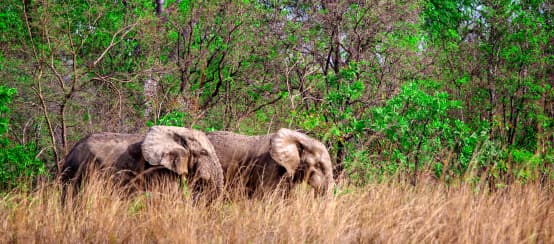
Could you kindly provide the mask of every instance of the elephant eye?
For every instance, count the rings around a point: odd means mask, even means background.
[[[323,162],[321,161],[319,161],[316,167],[317,167],[322,170],[323,173],[325,173],[326,169],[326,167],[325,167]]]
[[[197,150],[193,151],[194,155],[197,156],[208,156],[209,154],[207,150],[203,149],[199,150]]]

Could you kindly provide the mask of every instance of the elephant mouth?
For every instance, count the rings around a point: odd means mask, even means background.
[[[304,181],[306,181],[306,173],[307,169],[303,168],[298,168],[292,178],[292,182],[296,184],[300,183]],[[283,176],[286,172],[286,171],[283,167],[283,169],[281,173]]]

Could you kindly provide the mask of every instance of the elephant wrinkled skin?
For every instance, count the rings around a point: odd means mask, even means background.
[[[243,189],[250,197],[282,189],[286,194],[298,183],[305,181],[321,195],[332,191],[334,184],[331,161],[328,151],[322,143],[302,133],[283,128],[276,133],[268,135],[252,136],[247,136],[229,132],[210,132],[206,133],[214,147],[224,172],[226,184],[229,189]]]
[[[145,134],[98,133],[90,135],[84,138],[75,145],[67,156],[63,165],[60,180],[63,185],[62,201],[65,201],[68,184],[74,185],[73,196],[86,175],[93,171],[100,171],[109,176],[119,185],[126,186],[137,179],[136,177],[144,177],[144,181],[157,180],[162,176],[178,177],[186,177],[189,184],[193,190],[193,195],[197,196],[201,193],[209,194],[212,199],[221,193],[223,186],[223,173],[218,159],[214,149],[204,133],[196,130],[184,128],[167,126],[154,126]]]

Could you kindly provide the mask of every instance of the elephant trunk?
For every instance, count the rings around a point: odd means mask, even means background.
[[[333,177],[325,176],[324,178],[320,176],[312,176],[309,181],[308,183],[313,187],[317,196],[321,196],[332,195],[334,190],[335,183]]]
[[[335,182],[332,176],[326,176],[326,183],[327,183],[319,192],[318,190],[318,195],[323,196],[332,196],[334,192]]]

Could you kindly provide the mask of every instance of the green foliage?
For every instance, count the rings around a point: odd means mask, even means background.
[[[16,93],[16,89],[12,88],[8,88],[4,86],[0,86],[0,135],[3,135],[8,129],[8,116],[10,111],[9,107],[8,107],[11,102],[12,98]]]
[[[185,127],[184,123],[185,121],[185,113],[178,111],[173,111],[162,116],[156,121],[155,122],[149,121],[147,124],[147,126],[159,125],[172,126]]]
[[[441,0],[428,0],[430,1],[425,1],[424,6],[423,16],[425,20],[424,26],[429,32],[432,38],[452,41],[459,41],[461,37],[459,31],[460,31],[460,27],[463,23],[471,18],[468,6],[472,4],[473,0],[467,0],[459,1],[449,0],[445,1]]]
[[[473,153],[473,145],[469,139],[471,135],[467,126],[461,121],[452,117],[452,112],[461,108],[460,101],[450,100],[446,92],[441,92],[435,81],[417,81],[408,83],[402,87],[400,93],[388,101],[385,106],[376,107],[371,110],[373,118],[370,125],[373,130],[382,134],[391,147],[382,153],[398,164],[399,168],[406,168],[411,172],[417,167],[432,170],[438,178],[445,172],[444,163],[438,160],[440,154],[450,150],[466,150],[459,155],[466,158]],[[467,168],[467,159],[461,158],[458,166],[453,168],[462,174]],[[435,90],[432,94],[425,90]]]
[[[18,1],[9,0],[5,2],[0,7],[0,42],[9,41],[15,39],[21,38],[25,38],[24,36],[25,26],[22,20],[23,10],[22,6],[19,6],[16,4]]]
[[[38,176],[46,176],[47,172],[43,162],[35,157],[39,151],[34,144],[23,145],[17,144],[12,144],[3,137],[0,146],[1,150],[0,155],[0,190],[7,190],[15,188],[26,189],[36,180]]]
[[[157,15],[154,0],[124,1],[23,1],[7,0],[0,8],[0,76],[19,92],[12,111],[6,109],[15,90],[2,88],[0,114],[3,161],[10,173],[3,180],[20,177],[31,164],[37,152],[52,165],[74,141],[89,132],[134,130],[139,126],[156,124],[191,127],[207,130],[231,130],[246,134],[263,134],[282,127],[301,128],[327,145],[338,172],[344,167],[350,180],[357,183],[411,177],[416,169],[450,183],[457,180],[475,182],[487,181],[494,186],[516,181],[529,182],[552,178],[554,129],[553,108],[554,94],[550,80],[552,67],[553,10],[547,1],[502,1],[454,0],[394,1],[383,4],[378,3],[270,1],[164,1],[163,13]],[[144,88],[146,80],[155,80],[154,87]],[[149,111],[154,118],[145,118],[144,111]],[[20,146],[16,141],[34,142]]]
[[[301,114],[302,118],[301,125],[305,130],[320,130],[325,131],[326,137],[332,140],[334,138],[339,140],[345,136],[358,135],[363,132],[366,127],[366,120],[357,116],[355,109],[353,105],[361,100],[365,90],[364,82],[358,79],[359,75],[358,63],[352,62],[337,75],[331,74],[325,77],[319,76],[310,77],[314,80],[324,79],[330,88],[324,99],[322,106],[311,110],[304,114]]]
[[[8,130],[8,121],[7,117],[10,113],[9,105],[13,96],[16,92],[16,89],[0,86],[0,190],[9,190],[16,187],[23,189],[35,180],[37,176],[46,175],[46,170],[42,161],[36,158],[38,150],[35,145],[32,144],[22,145],[12,141],[7,137],[6,133]]]

